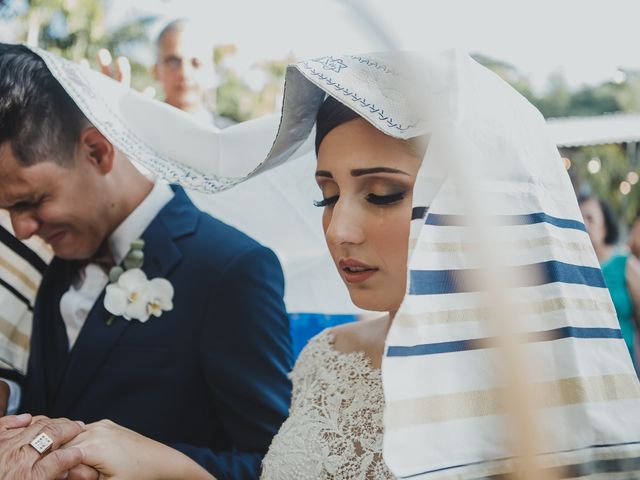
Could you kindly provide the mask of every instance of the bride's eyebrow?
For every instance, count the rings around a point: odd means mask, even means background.
[[[333,175],[328,171],[318,170],[317,172],[316,170],[315,176],[320,177],[333,178]]]
[[[370,174],[381,173],[387,173],[400,174],[410,176],[409,174],[403,171],[397,169],[385,167],[372,167],[374,168],[357,169],[351,170],[351,174],[353,177],[357,177]]]

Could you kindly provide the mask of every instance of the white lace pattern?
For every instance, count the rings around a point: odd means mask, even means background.
[[[394,478],[383,461],[382,454],[384,400],[380,370],[373,368],[363,352],[341,353],[333,347],[333,335],[326,329],[310,341],[301,354],[290,376],[293,383],[293,393],[290,414],[275,437],[263,462],[262,480],[307,479],[389,479]]]

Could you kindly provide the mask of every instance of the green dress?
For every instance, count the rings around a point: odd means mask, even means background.
[[[625,271],[628,254],[618,254],[611,257],[601,265],[602,272],[616,311],[623,337],[625,341],[635,365],[634,352],[634,347],[635,327],[633,317],[633,306],[631,298],[627,288],[625,277]]]

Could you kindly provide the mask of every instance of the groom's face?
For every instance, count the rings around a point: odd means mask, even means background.
[[[76,148],[76,159],[67,166],[47,160],[26,167],[19,163],[7,141],[0,145],[0,208],[5,208],[10,212],[13,229],[18,238],[25,239],[37,234],[50,244],[57,256],[67,259],[83,259],[88,258],[95,253],[109,233],[108,211],[113,199],[105,195],[104,180],[91,163],[82,159]]]

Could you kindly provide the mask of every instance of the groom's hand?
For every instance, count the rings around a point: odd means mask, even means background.
[[[32,415],[25,414],[18,416],[7,416],[0,419],[0,480],[54,480],[82,462],[82,452],[76,448],[57,450],[61,445],[70,441],[84,430],[84,426],[77,422],[65,419],[51,419],[41,418],[32,423]],[[45,433],[53,442],[51,449],[42,455],[29,443],[41,433]]]
[[[8,384],[4,381],[0,379],[0,417],[6,416],[10,393],[10,389]]]

